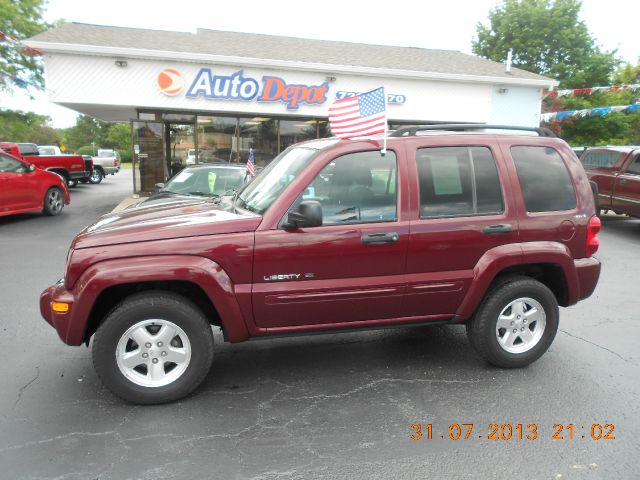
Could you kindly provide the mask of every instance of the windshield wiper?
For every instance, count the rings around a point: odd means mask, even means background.
[[[199,191],[195,191],[193,192],[189,192],[188,195],[199,196],[200,196],[219,197],[220,195],[213,193],[208,193]]]

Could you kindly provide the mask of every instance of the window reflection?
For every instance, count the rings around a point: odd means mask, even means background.
[[[236,151],[237,118],[233,117],[211,116],[198,116],[198,148],[194,155],[198,163],[229,163],[238,162]]]
[[[245,163],[249,156],[249,149],[253,147],[254,157],[254,161],[257,166],[263,167],[278,155],[278,121],[272,118],[266,117],[239,117],[239,144],[236,153],[239,162]]]
[[[279,130],[280,136],[280,151],[284,150],[288,147],[292,145],[303,141],[315,139],[317,138],[317,120],[314,119],[310,120],[301,119],[299,120],[280,120]]]

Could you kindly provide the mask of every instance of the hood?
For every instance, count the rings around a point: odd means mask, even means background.
[[[83,230],[74,241],[74,249],[126,243],[176,238],[254,231],[263,217],[255,215],[250,216],[233,213],[229,203],[215,204],[208,199],[200,199],[189,201],[179,201],[173,204],[127,209],[105,215],[96,222]]]

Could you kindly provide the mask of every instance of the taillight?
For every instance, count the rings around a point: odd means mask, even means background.
[[[119,161],[116,157],[114,160],[114,166],[117,167],[119,166]]]
[[[593,216],[589,221],[587,228],[587,232],[586,253],[587,257],[591,256],[598,250],[600,243],[597,237],[598,232],[600,232],[601,228],[601,221],[599,217]]]

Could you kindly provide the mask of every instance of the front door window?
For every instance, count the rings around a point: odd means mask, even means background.
[[[318,200],[323,207],[323,225],[336,225],[354,223],[363,223],[395,221],[397,217],[397,197],[396,193],[397,165],[395,154],[390,151],[383,157],[378,151],[353,153],[336,158],[325,167],[298,198],[294,204],[295,209],[303,200]]]

